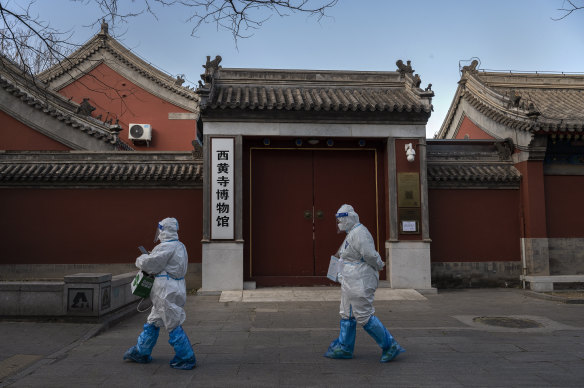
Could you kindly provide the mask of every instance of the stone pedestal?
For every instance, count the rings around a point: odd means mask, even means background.
[[[222,291],[233,290],[243,290],[243,243],[235,242],[213,242],[203,244],[202,281],[202,288],[198,291],[204,294],[218,294]]]
[[[422,241],[401,241],[397,242],[389,242],[386,244],[388,261],[387,270],[387,279],[389,280],[391,288],[405,288],[421,290],[427,290],[431,289],[430,243]]]
[[[77,273],[79,274],[69,275],[64,277],[64,291],[63,295],[66,308],[66,315],[98,317],[108,312],[112,309],[112,285],[111,287],[112,274],[108,273]]]

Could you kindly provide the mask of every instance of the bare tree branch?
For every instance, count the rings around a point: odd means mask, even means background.
[[[582,4],[578,5],[574,0],[564,0],[564,4],[569,3],[564,8],[560,8],[557,10],[563,12],[562,16],[558,18],[552,18],[552,20],[556,21],[561,20],[571,15],[573,12],[584,9],[584,4]]]
[[[181,4],[191,9],[191,16],[186,20],[195,24],[190,34],[195,36],[198,29],[204,24],[215,24],[217,28],[230,31],[235,42],[240,38],[248,38],[252,34],[245,34],[245,31],[259,29],[274,13],[282,18],[290,15],[286,12],[300,13],[315,17],[320,21],[326,15],[326,11],[336,5],[339,0],[329,0],[316,2],[308,0],[208,0],[190,1],[182,0]]]
[[[230,31],[237,46],[237,39],[251,37],[252,31],[259,28],[274,14],[281,17],[289,16],[288,12],[302,14],[315,17],[320,21],[325,15],[326,11],[337,4],[338,0],[134,0],[130,2],[118,0],[71,0],[84,6],[97,5],[102,13],[91,25],[96,25],[104,20],[108,21],[112,31],[119,25],[129,22],[133,18],[143,14],[149,14],[158,20],[157,14],[163,7],[181,7],[187,17],[184,22],[193,24],[191,32],[193,36],[203,24],[215,24],[217,28]],[[36,82],[35,75],[55,65],[60,66],[83,87],[94,92],[107,94],[112,99],[119,99],[121,115],[130,107],[125,106],[122,92],[102,78],[91,73],[72,74],[70,68],[76,69],[74,53],[80,46],[72,41],[73,32],[62,32],[54,28],[32,12],[35,4],[35,0],[0,0],[0,65],[15,65],[21,68],[28,77],[32,86],[42,92],[48,93],[46,86]],[[88,76],[94,82],[85,82],[84,76]]]
[[[130,3],[118,0],[72,0],[85,6],[93,4],[98,6],[102,14],[91,25],[96,25],[106,18],[109,23],[112,31],[119,25],[145,13],[150,14],[156,19],[161,7],[181,7],[187,16],[184,22],[193,24],[191,35],[195,36],[200,27],[205,24],[215,24],[218,29],[226,30],[231,33],[236,44],[238,39],[253,36],[253,30],[259,29],[273,14],[283,17],[289,16],[288,12],[305,14],[320,21],[326,15],[326,11],[336,5],[339,0],[134,0]],[[34,7],[35,1],[0,0],[0,47],[3,55],[16,63],[32,75],[38,73],[63,60],[79,46],[72,42],[72,32],[63,32],[53,28],[39,17],[31,12]]]
[[[283,17],[290,16],[287,12],[303,14],[316,17],[319,21],[326,16],[326,11],[337,4],[339,0],[151,0],[133,1],[131,6],[123,12],[120,7],[123,3],[119,0],[74,0],[86,4],[93,2],[98,5],[104,16],[114,29],[120,23],[127,23],[131,18],[147,13],[151,15],[157,19],[157,7],[182,7],[188,15],[184,21],[193,25],[190,35],[195,36],[200,27],[205,24],[215,24],[217,29],[228,30],[232,35],[236,43],[239,38],[247,38],[253,35],[246,31],[258,29],[274,14]]]
[[[37,16],[32,15],[31,7],[35,2],[30,2],[26,8],[20,7],[8,1],[0,1],[0,45],[3,55],[17,64],[26,72],[33,75],[59,62],[77,46],[69,41],[73,35],[69,32],[60,32],[52,28],[48,23],[44,22]],[[9,9],[5,4],[15,5]]]

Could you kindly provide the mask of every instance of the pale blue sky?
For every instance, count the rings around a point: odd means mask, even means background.
[[[458,63],[478,56],[481,68],[495,70],[574,72],[584,72],[584,9],[558,22],[551,19],[562,15],[557,9],[564,5],[564,0],[490,0],[486,1],[440,0],[341,0],[328,13],[330,17],[320,21],[298,14],[283,18],[274,16],[248,39],[240,39],[236,48],[230,33],[208,24],[198,31],[198,37],[190,37],[191,26],[183,23],[187,16],[178,9],[166,8],[157,11],[158,20],[147,14],[136,17],[116,31],[119,41],[141,57],[169,74],[185,74],[191,85],[196,85],[207,55],[221,55],[223,67],[345,70],[395,71],[397,59],[411,60],[413,68],[422,78],[422,88],[431,83],[436,95],[433,101],[434,110],[427,127],[427,136],[431,137],[438,131],[452,101],[460,75]],[[99,31],[99,26],[85,27],[101,15],[96,8],[67,0],[38,0],[31,9],[56,28],[73,31],[76,43],[83,43]],[[12,0],[13,5],[26,0]]]

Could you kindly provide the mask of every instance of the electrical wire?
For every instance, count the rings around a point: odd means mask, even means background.
[[[148,299],[150,298],[141,298],[141,300],[138,305],[137,307],[137,311],[140,313],[145,312],[152,308],[153,304],[152,304],[143,310],[140,310],[140,308],[144,300]]]

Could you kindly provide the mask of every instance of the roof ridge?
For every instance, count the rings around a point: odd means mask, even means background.
[[[162,71],[132,52],[132,50],[128,48],[106,33],[98,33],[81,46],[80,48],[55,65],[39,74],[38,78],[44,82],[48,83],[61,77],[87,60],[102,49],[108,52],[127,66],[137,72],[141,75],[168,90],[188,99],[197,101],[198,97],[193,88],[177,84],[180,80]]]

